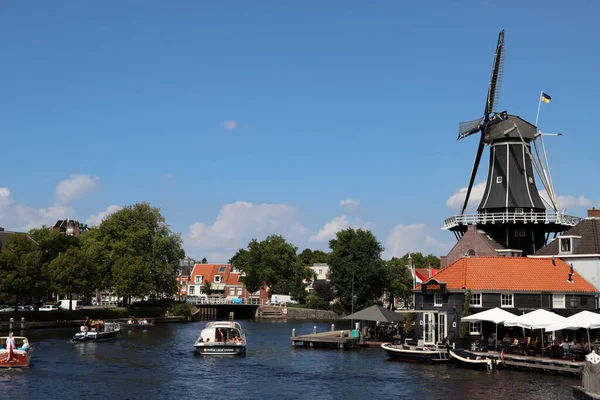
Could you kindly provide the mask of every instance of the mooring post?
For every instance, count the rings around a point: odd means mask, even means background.
[[[333,324],[331,324],[331,331],[334,331],[335,329],[335,325]]]
[[[9,321],[9,329],[12,330],[14,329],[14,318],[11,317]]]
[[[345,333],[346,332],[342,330],[341,332],[340,330],[340,338],[344,338]]]
[[[295,347],[296,344],[294,339],[296,336],[296,330],[294,327],[292,330],[292,339],[291,341],[292,347]]]
[[[317,332],[317,328],[315,325],[313,328],[313,334],[316,334]]]
[[[25,329],[25,319],[23,316],[21,319],[21,329]]]

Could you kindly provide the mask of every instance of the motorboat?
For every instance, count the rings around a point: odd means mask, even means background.
[[[449,353],[452,360],[458,365],[462,367],[474,369],[485,370],[491,370],[497,368],[497,360],[484,356],[479,355],[469,351],[462,349],[449,349]]]
[[[153,328],[155,326],[154,321],[149,321],[145,319],[140,319],[135,322],[132,320],[127,321],[127,323],[122,324],[122,328],[126,329],[137,330],[144,330]]]
[[[73,342],[94,342],[112,340],[117,339],[117,334],[119,334],[121,329],[119,322],[107,322],[103,324],[98,324],[93,327],[89,328],[84,325],[80,329],[80,331],[76,333],[72,339]]]
[[[415,344],[413,339],[406,339],[404,343],[383,343],[381,346],[391,358],[401,361],[432,363],[441,363],[449,361],[448,352],[445,347],[435,345],[427,346],[423,344],[423,340],[418,340],[416,344]]]
[[[207,323],[194,344],[195,350],[197,354],[206,355],[234,355],[245,356],[246,352],[246,336],[241,326],[238,322],[230,321],[213,321]]]
[[[31,345],[26,337],[14,336],[15,346],[13,353],[12,359],[9,360],[9,350],[6,349],[7,336],[0,337],[0,368],[14,368],[29,367],[32,354],[35,349],[35,346]]]

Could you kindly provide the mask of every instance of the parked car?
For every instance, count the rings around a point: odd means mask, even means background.
[[[21,305],[23,306],[18,306],[18,311],[32,311],[34,310],[32,306],[28,305]]]
[[[58,306],[54,305],[44,305],[39,308],[39,311],[57,311],[59,310]]]
[[[10,312],[14,311],[14,307],[6,305],[0,305],[0,312]]]

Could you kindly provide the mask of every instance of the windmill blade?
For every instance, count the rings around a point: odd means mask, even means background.
[[[503,76],[505,48],[504,41],[504,29],[499,34],[492,72],[489,85],[485,111],[485,117],[488,118],[489,114],[495,111],[499,101],[500,91]]]
[[[480,125],[484,118],[479,118],[474,120],[459,123],[459,132],[457,140],[459,140],[478,132],[480,129]]]
[[[478,149],[476,155],[468,187],[463,207],[461,211],[461,216],[467,207],[470,195],[476,175],[483,151],[484,147],[484,135],[482,131],[481,135]]]

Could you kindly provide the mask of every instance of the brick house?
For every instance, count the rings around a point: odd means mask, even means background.
[[[88,230],[88,226],[77,221],[68,219],[63,220],[58,220],[51,229],[57,232],[62,233],[66,235],[78,237],[84,233]]]
[[[569,316],[584,309],[593,310],[598,309],[596,297],[599,291],[561,259],[495,256],[497,257],[464,257],[458,260],[415,289],[415,337],[424,339],[425,343],[430,344],[441,341],[445,337],[457,339],[460,333],[460,317],[463,312],[466,293],[471,290],[470,314],[496,307],[500,307],[517,315],[541,308],[550,310],[564,316]],[[482,334],[486,336],[493,332],[494,326],[480,323],[469,323],[469,337],[479,339]]]

